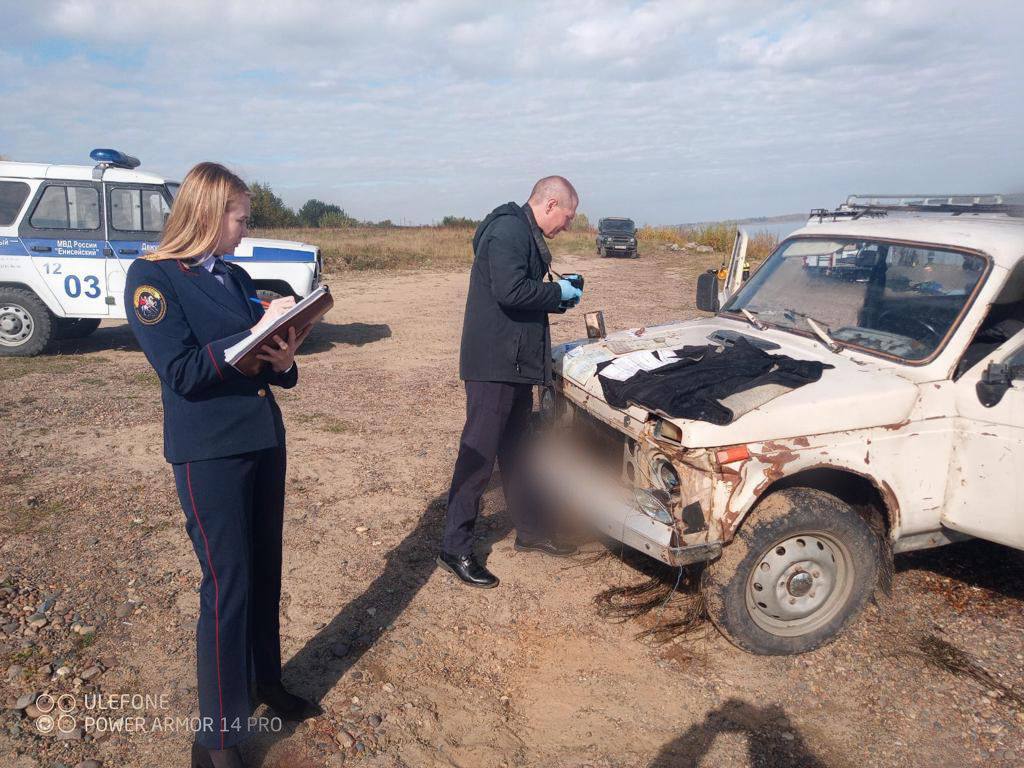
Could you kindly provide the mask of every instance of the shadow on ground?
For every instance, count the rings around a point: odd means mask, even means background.
[[[117,325],[102,326],[85,338],[77,339],[61,339],[51,342],[44,351],[44,355],[74,355],[112,351],[136,351],[140,349],[126,321]]]
[[[394,548],[388,552],[380,573],[361,595],[347,603],[329,623],[315,635],[284,665],[282,678],[289,689],[319,704],[349,670],[380,638],[401,615],[434,572],[445,516],[446,498],[441,496],[430,501],[413,530]],[[477,524],[478,541],[477,551],[485,560],[494,543],[504,538],[511,530],[504,510],[496,514],[479,517]],[[294,727],[289,726],[280,733],[254,737],[247,746],[250,761],[260,766],[275,743],[294,732]],[[461,589],[453,582],[440,585],[445,589]],[[372,618],[367,612],[368,607],[376,609]]]
[[[327,351],[339,345],[361,346],[391,337],[392,333],[389,325],[357,322],[341,324],[320,322],[302,347],[299,356]],[[56,340],[47,346],[44,355],[75,355],[108,351],[140,351],[129,326],[126,322],[121,324],[101,327],[83,339]]]
[[[895,570],[896,574],[916,570],[925,570],[958,581],[970,586],[982,588],[1011,599],[1024,600],[1024,552],[982,540],[972,540],[934,549],[924,550],[895,556]]]
[[[826,764],[813,754],[783,709],[777,705],[760,707],[738,699],[730,699],[720,707],[708,713],[704,721],[693,725],[677,738],[666,744],[650,764],[648,768],[698,768],[720,734],[737,733],[746,737],[748,764],[753,768],[826,768]]]
[[[361,346],[391,337],[392,333],[389,324],[372,324],[357,322],[341,324],[330,323],[321,321],[314,329],[300,351],[299,355],[313,354],[326,351],[338,345]]]

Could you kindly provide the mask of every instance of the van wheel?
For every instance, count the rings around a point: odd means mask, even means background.
[[[55,322],[55,338],[60,339],[79,339],[87,337],[95,331],[99,326],[101,322],[101,318],[57,318]]]
[[[793,488],[773,492],[756,508],[749,523],[741,528],[732,542],[724,548],[722,556],[705,569],[703,590],[709,614],[718,629],[734,644],[755,654],[776,655],[804,653],[832,641],[859,613],[877,585],[883,559],[883,538],[850,506],[830,494],[815,489]]]
[[[49,310],[37,296],[30,291],[12,288],[2,288],[0,292],[0,356],[33,356],[42,352],[53,336],[54,329],[53,318]]]

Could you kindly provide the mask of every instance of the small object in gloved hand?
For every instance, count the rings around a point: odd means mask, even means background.
[[[561,292],[561,298],[563,303],[570,301],[577,300],[581,297],[582,291],[576,287],[567,279],[561,279],[557,281]]]
[[[583,276],[578,274],[573,273],[564,275],[558,281],[561,291],[562,302],[559,308],[563,310],[574,307],[578,304],[583,292],[584,282]]]

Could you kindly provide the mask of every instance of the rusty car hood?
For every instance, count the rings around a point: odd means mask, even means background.
[[[918,395],[917,385],[899,374],[899,365],[843,353],[832,353],[816,340],[773,329],[760,331],[747,324],[719,316],[612,333],[603,339],[572,342],[553,348],[554,370],[568,386],[562,386],[563,394],[581,407],[608,411],[596,370],[599,363],[641,350],[670,349],[711,343],[707,338],[716,331],[732,331],[780,345],[769,352],[803,360],[817,360],[835,367],[825,370],[818,381],[790,391],[724,425],[680,418],[668,419],[682,429],[682,444],[692,448],[724,446],[899,424],[907,420]],[[648,415],[636,406],[630,406],[627,413]]]

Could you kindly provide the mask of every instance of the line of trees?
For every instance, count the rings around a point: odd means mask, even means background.
[[[351,216],[337,204],[329,203],[314,198],[308,200],[296,211],[291,208],[265,183],[255,182],[250,185],[251,205],[250,226],[254,228],[279,228],[298,227],[321,228],[370,227],[390,227],[394,225],[390,218],[377,222],[359,220]],[[480,220],[459,216],[449,215],[442,218],[439,226],[449,228],[475,228],[480,224]],[[579,212],[573,222],[572,229],[578,231],[590,230],[590,224],[586,214]]]
[[[266,184],[256,182],[250,185],[251,201],[250,225],[255,228],[307,227],[314,228],[336,228],[358,226],[390,226],[391,222],[387,220],[383,222],[361,222],[348,214],[339,205],[322,201],[314,198],[306,201],[297,212],[292,209]]]

